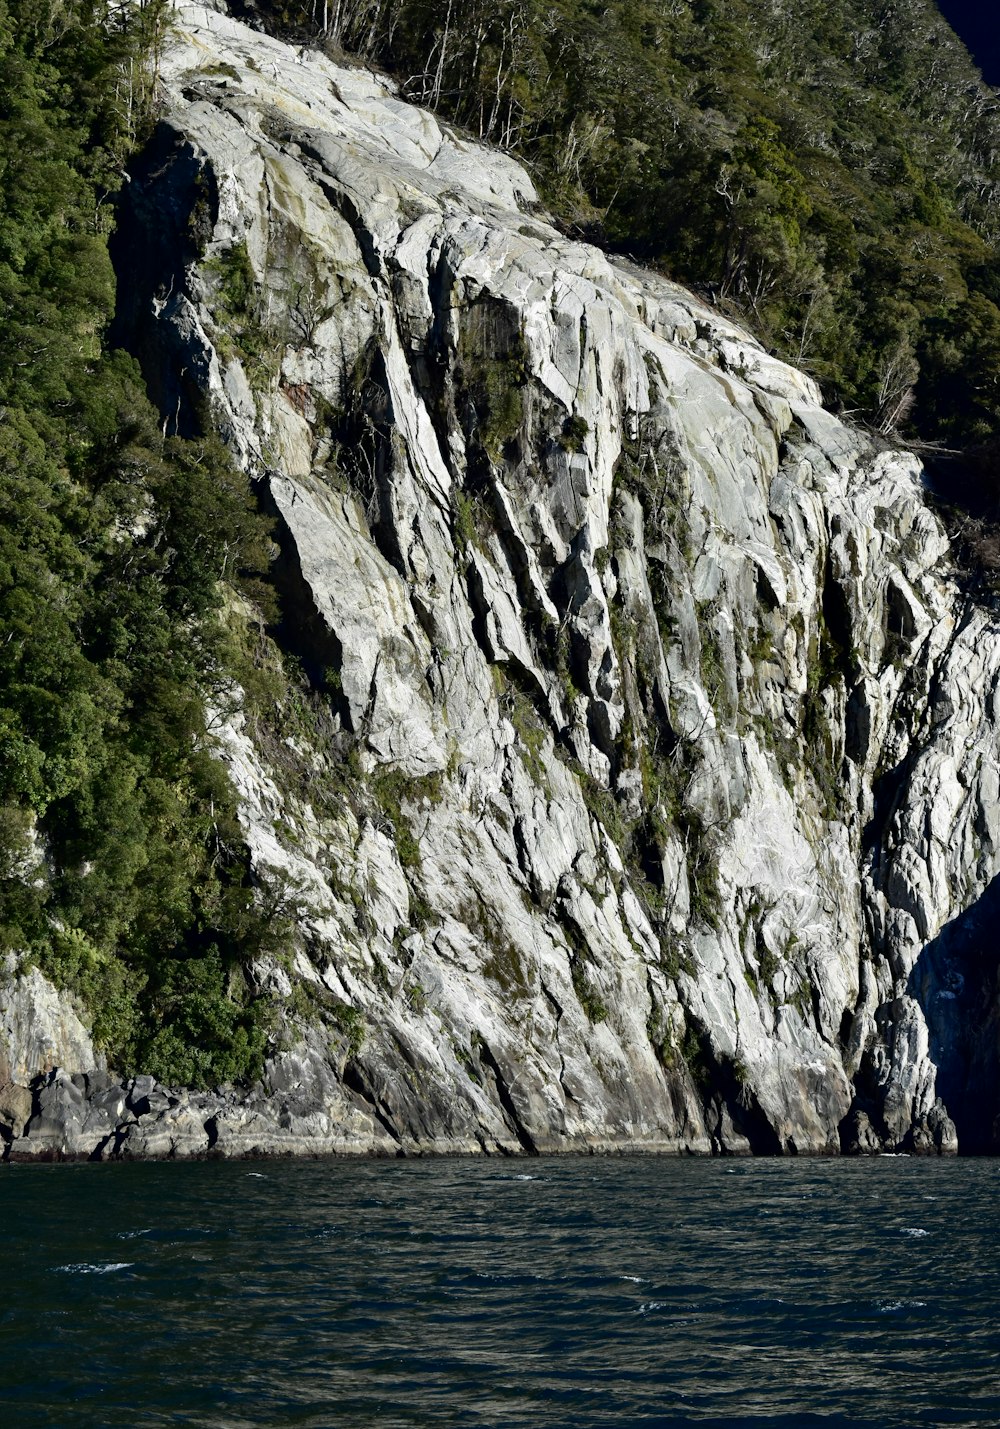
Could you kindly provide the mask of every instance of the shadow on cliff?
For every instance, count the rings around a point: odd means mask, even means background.
[[[159,124],[143,149],[130,164],[128,179],[119,198],[115,230],[108,245],[116,276],[116,310],[110,333],[111,346],[121,347],[138,359],[150,397],[164,418],[164,435],[197,436],[203,431],[203,394],[208,388],[209,350],[188,313],[187,268],[202,252],[213,231],[218,214],[218,197],[214,175],[189,142],[164,121]]]
[[[998,875],[970,908],[947,924],[922,951],[910,975],[906,989],[922,1008],[929,1033],[929,1054],[938,1069],[937,1091],[955,1124],[960,1152],[968,1155],[1000,1152],[1000,919],[1000,879]]]
[[[933,509],[942,521],[948,533],[957,583],[969,599],[993,611],[1000,607],[1000,437],[956,452],[924,455],[924,485]]]

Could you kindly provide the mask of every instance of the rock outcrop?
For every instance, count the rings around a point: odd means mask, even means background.
[[[547,221],[525,171],[400,100],[388,80],[259,34],[216,10],[180,3],[161,63],[164,116],[124,195],[119,245],[120,336],[138,355],[169,430],[194,431],[206,412],[277,518],[283,621],[276,637],[310,676],[311,698],[289,691],[277,715],[235,694],[218,742],[240,793],[246,838],[260,877],[294,892],[299,930],[291,959],[258,970],[287,1011],[261,1086],[244,1095],[191,1096],[73,1066],[35,1078],[33,1113],[12,1132],[11,1155],[590,1150],[770,1152],[995,1149],[1000,1136],[993,911],[1000,854],[999,649],[993,617],[961,594],[915,458],[882,448],[823,410],[817,387],[682,288],[564,237]]]

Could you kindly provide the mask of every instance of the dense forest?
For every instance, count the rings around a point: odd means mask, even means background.
[[[282,895],[252,885],[228,777],[213,755],[207,712],[223,703],[241,658],[224,611],[247,594],[262,602],[270,538],[249,486],[214,439],[165,437],[134,362],[108,342],[115,297],[108,243],[124,173],[156,119],[155,53],[170,15],[167,0],[0,0],[0,657],[0,946],[29,956],[92,1006],[97,1037],[118,1066],[193,1085],[250,1077],[261,1064],[268,1010],[252,979],[253,954],[281,939]],[[1000,412],[1000,128],[996,99],[928,0],[393,0],[244,0],[242,14],[391,69],[403,92],[531,164],[547,207],[567,230],[657,266],[742,317],[769,346],[816,375],[831,403],[884,435],[948,449],[981,447],[994,437]]]
[[[165,6],[117,6],[97,0],[0,0],[0,520],[0,943],[5,951],[26,952],[60,983],[75,987],[94,1010],[96,1036],[121,1067],[142,1065],[167,1078],[194,1083],[248,1075],[259,1065],[264,1031],[241,968],[267,930],[247,878],[232,789],[206,738],[206,708],[224,687],[230,656],[220,616],[224,572],[235,578],[267,563],[267,536],[247,485],[215,442],[164,440],[134,361],[106,344],[116,294],[107,243],[124,165],[151,118],[151,55]]]

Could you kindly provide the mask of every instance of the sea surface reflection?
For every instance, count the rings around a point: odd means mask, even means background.
[[[0,1421],[4,1425],[390,1426],[591,1426],[647,1424],[994,1425],[1000,1423],[1000,1162],[882,1158],[864,1161],[712,1161],[624,1158],[493,1161],[229,1163],[1,1168],[3,1220]]]

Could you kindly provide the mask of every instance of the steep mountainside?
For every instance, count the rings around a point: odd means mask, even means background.
[[[0,1109],[12,1156],[358,1151],[995,1149],[998,1134],[996,964],[989,933],[1000,853],[997,630],[950,578],[948,545],[912,456],[880,448],[824,411],[816,387],[680,287],[563,237],[546,221],[525,171],[401,101],[386,80],[263,36],[211,8],[181,3],[159,63],[166,107],[127,187],[116,248],[119,340],[137,354],[167,432],[220,434],[275,519],[277,616],[231,598],[226,618],[242,651],[242,676],[220,692],[207,729],[240,794],[239,821],[262,892],[287,927],[285,956],[262,952],[251,976],[276,1009],[263,1081],[248,1092],[182,1094],[105,1072],[80,1022],[39,976],[10,964],[1,1007],[11,1069]]]

